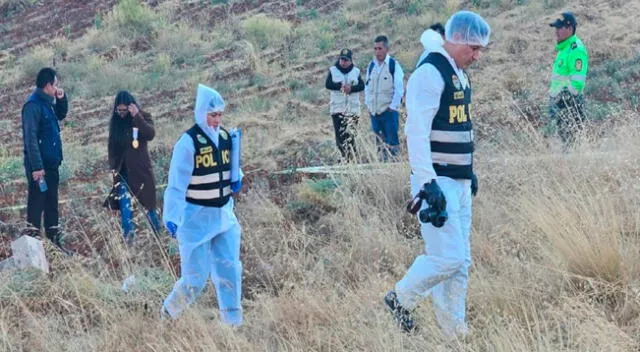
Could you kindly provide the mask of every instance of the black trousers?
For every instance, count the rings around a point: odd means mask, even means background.
[[[332,114],[333,123],[336,141],[339,150],[343,158],[350,161],[355,159],[356,153],[356,148],[355,141],[358,118],[357,116],[345,116],[341,114]]]
[[[550,113],[551,118],[555,120],[558,128],[558,133],[565,147],[572,145],[583,128],[586,120],[584,95],[580,95],[574,96],[566,94],[564,95],[556,103],[551,105]]]
[[[50,237],[57,235],[59,231],[58,229],[59,221],[58,198],[59,172],[57,167],[53,169],[45,169],[45,180],[48,188],[45,192],[41,192],[39,187],[38,182],[34,181],[30,171],[27,175],[28,179],[27,219],[27,222],[39,231],[41,229],[43,212],[44,214],[44,225],[47,236]]]

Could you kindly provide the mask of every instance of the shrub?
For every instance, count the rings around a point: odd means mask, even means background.
[[[22,159],[18,157],[9,157],[5,158],[0,158],[0,183],[5,184],[11,181],[24,177],[24,171]]]
[[[52,48],[43,46],[37,46],[32,49],[30,53],[19,61],[19,64],[21,68],[22,77],[25,79],[32,79],[35,83],[35,78],[40,69],[44,67],[48,67],[52,65],[52,61],[54,57],[54,52]]]
[[[135,0],[121,0],[106,17],[104,26],[108,29],[117,31],[125,37],[135,37],[141,35],[150,35],[159,27],[162,21],[160,16],[147,6]]]
[[[267,17],[263,15],[259,15],[246,19],[242,24],[242,29],[247,39],[255,44],[262,49],[283,43],[286,37],[291,32],[291,24],[286,21]]]
[[[177,26],[165,28],[159,31],[155,44],[156,49],[160,52],[168,54],[172,59],[172,63],[177,64],[190,63],[198,61],[207,50],[206,43],[200,39],[200,33],[182,24]]]

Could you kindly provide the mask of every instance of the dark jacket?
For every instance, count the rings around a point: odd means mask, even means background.
[[[34,171],[45,169],[58,168],[63,159],[62,144],[60,136],[60,128],[58,122],[66,117],[68,110],[68,103],[66,95],[61,99],[54,102],[54,98],[46,94],[40,89],[36,88],[28,98],[22,109],[22,126],[24,150],[24,164],[26,172],[29,174]]]
[[[156,207],[156,182],[153,171],[153,167],[147,145],[155,136],[155,131],[153,122],[150,114],[140,110],[140,113],[133,118],[127,117],[130,121],[130,126],[138,128],[138,139],[139,143],[138,148],[133,148],[132,143],[133,139],[132,132],[132,128],[127,128],[122,139],[124,143],[118,144],[116,139],[109,135],[108,156],[110,169],[116,171],[125,175],[126,181],[132,194],[138,199],[143,206],[149,210],[154,210]],[[119,209],[116,188],[116,183],[120,181],[120,176],[114,179],[114,185],[110,194],[105,202],[104,206],[113,209]]]

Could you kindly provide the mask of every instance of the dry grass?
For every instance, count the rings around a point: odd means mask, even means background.
[[[209,29],[184,22],[178,1],[161,2],[157,17],[151,9],[124,2],[141,16],[134,18],[118,10],[105,17],[105,25],[71,42],[62,39],[18,58],[12,82],[16,82],[41,61],[67,54],[70,60],[60,64],[65,88],[77,94],[73,104],[79,116],[72,116],[63,130],[65,153],[63,197],[99,196],[64,204],[63,219],[69,242],[81,249],[81,255],[64,259],[51,250],[52,274],[44,277],[33,272],[0,273],[0,351],[399,351],[635,351],[640,347],[640,190],[637,186],[640,129],[637,112],[624,111],[608,117],[616,122],[594,124],[576,148],[565,153],[544,127],[545,89],[548,82],[552,34],[544,24],[556,16],[562,1],[529,2],[522,7],[514,1],[400,1],[371,3],[349,0],[336,11],[296,24],[271,17],[249,17],[242,22],[233,16]],[[373,173],[353,168],[345,175],[315,177],[272,173],[282,168],[335,163],[338,158],[322,83],[338,47],[352,47],[358,63],[369,61],[372,37],[386,32],[406,72],[410,72],[420,51],[419,35],[432,21],[442,21],[459,6],[477,4],[492,24],[495,42],[473,70],[475,122],[479,137],[476,163],[481,192],[474,200],[472,247],[473,262],[468,301],[468,319],[473,332],[466,341],[447,341],[439,333],[428,300],[419,306],[416,319],[423,329],[412,337],[399,332],[381,303],[382,296],[403,274],[423,247],[416,220],[404,211],[409,189],[407,165],[382,165]],[[194,308],[176,322],[159,321],[159,305],[174,283],[179,261],[174,240],[154,238],[142,216],[138,215],[138,245],[129,251],[121,240],[118,220],[100,206],[109,181],[105,172],[107,123],[114,90],[129,87],[156,120],[156,138],[151,144],[159,183],[166,181],[166,167],[173,143],[192,122],[193,86],[201,81],[223,91],[230,105],[225,124],[243,127],[248,190],[238,198],[237,210],[243,229],[245,325],[237,330],[220,325],[210,285]],[[579,16],[592,18],[579,27],[597,67],[608,58],[628,58],[638,40],[638,24],[623,25],[624,13],[640,8],[639,1],[628,2],[626,10],[613,2],[591,1],[574,5]],[[377,163],[367,115],[361,118],[357,143],[362,163]],[[15,160],[21,155],[9,152],[0,155],[3,196],[13,189],[4,182],[21,177]],[[138,281],[128,294],[119,290],[123,279],[134,273]],[[0,231],[6,237],[21,216],[15,215]],[[432,8],[411,14],[417,3]]]
[[[417,315],[423,330],[411,338],[395,328],[381,303],[381,296],[400,278],[422,246],[415,220],[402,210],[408,193],[408,167],[383,166],[379,171],[364,173],[355,168],[346,175],[298,183],[296,187],[275,189],[259,184],[239,201],[238,211],[244,231],[245,295],[246,323],[241,329],[232,330],[219,324],[210,287],[193,310],[177,322],[160,322],[157,312],[162,298],[171,289],[175,257],[167,256],[168,240],[155,241],[142,221],[138,247],[129,253],[119,239],[117,220],[76,206],[67,222],[72,223],[90,217],[92,230],[76,225],[75,240],[93,248],[95,256],[84,259],[53,259],[53,276],[43,277],[30,273],[2,273],[0,329],[5,350],[117,351],[122,350],[345,351],[349,350],[536,351],[633,350],[640,342],[637,337],[640,308],[638,297],[639,261],[637,201],[640,195],[633,183],[638,174],[637,157],[638,123],[629,121],[619,130],[608,131],[600,141],[587,140],[567,155],[539,143],[545,139],[525,124],[517,128],[520,154],[505,135],[505,144],[487,145],[479,154],[489,156],[479,163],[480,192],[475,201],[472,251],[474,258],[469,295],[469,321],[474,333],[465,341],[446,341],[439,333],[427,301],[419,307]],[[120,281],[133,272],[139,277],[133,293],[119,292]],[[83,238],[83,231],[104,233],[103,238]],[[374,148],[364,140],[360,141],[361,148]]]

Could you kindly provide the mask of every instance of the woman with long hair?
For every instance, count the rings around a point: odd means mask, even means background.
[[[104,205],[114,210],[120,210],[122,222],[123,236],[128,245],[132,245],[135,237],[131,199],[135,198],[146,210],[147,219],[156,233],[161,229],[160,224],[156,211],[156,184],[147,144],[155,137],[154,125],[150,114],[141,110],[134,97],[127,91],[119,91],[116,96],[109,129],[108,150],[109,165],[114,175],[114,184],[111,192]]]

